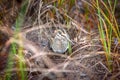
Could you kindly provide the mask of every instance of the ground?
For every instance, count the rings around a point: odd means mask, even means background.
[[[43,0],[43,5],[41,0],[34,0],[30,2],[30,6],[28,7],[28,11],[25,16],[24,21],[18,33],[15,33],[16,28],[15,23],[16,18],[18,15],[22,2],[22,0],[16,0],[10,1],[10,4],[6,4],[7,2],[3,0],[2,0],[0,4],[1,8],[0,9],[2,11],[1,14],[0,37],[0,66],[0,72],[0,80],[4,80],[6,76],[7,73],[12,72],[11,77],[13,78],[10,80],[21,80],[22,78],[20,72],[23,71],[26,76],[25,80],[119,80],[120,78],[120,66],[119,68],[120,62],[120,44],[116,45],[113,40],[111,51],[112,63],[112,72],[110,69],[107,63],[107,61],[104,49],[101,40],[98,28],[98,21],[94,15],[96,11],[91,12],[91,14],[85,13],[86,11],[86,4],[80,0],[77,1],[76,6],[72,6],[72,7],[67,15],[62,11],[62,8],[57,8],[51,7],[52,1],[51,3],[47,3]],[[51,46],[51,40],[53,40],[56,35],[56,30],[65,30],[66,34],[69,36],[69,40],[70,44],[68,50],[63,53],[54,52]],[[13,59],[12,63],[13,67],[7,70],[8,63],[10,62],[9,59],[11,53],[10,48],[12,47],[12,43],[15,43],[16,47],[16,54],[12,55]],[[26,65],[26,67],[21,69],[18,64],[22,62]],[[20,50],[22,54],[22,59],[20,53],[19,55]],[[6,12],[2,9],[4,8],[7,10]],[[55,45],[59,48],[59,44]],[[119,23],[119,17],[118,19],[117,17],[118,21]],[[116,7],[118,11],[119,11],[117,7]],[[69,6],[66,7],[69,8]],[[117,13],[116,16],[118,16]],[[87,14],[87,19],[86,17]]]

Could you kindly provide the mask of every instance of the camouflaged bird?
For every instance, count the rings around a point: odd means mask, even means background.
[[[55,31],[55,35],[51,40],[50,45],[53,51],[58,53],[62,53],[66,52],[69,46],[69,39],[70,41],[69,36],[65,30],[61,31],[63,30],[57,30]]]

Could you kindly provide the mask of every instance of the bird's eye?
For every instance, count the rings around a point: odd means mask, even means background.
[[[61,30],[57,30],[59,31],[57,32],[61,34],[63,32]]]

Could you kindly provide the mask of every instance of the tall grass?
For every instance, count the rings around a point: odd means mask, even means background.
[[[13,68],[13,66],[15,66],[14,62],[19,62],[17,63],[18,69],[20,69],[20,73],[19,70],[17,73],[20,80],[26,80],[26,75],[25,77],[26,74],[24,70],[25,66],[24,62],[21,61],[24,60],[23,53],[23,48],[19,46],[14,43],[12,43],[11,46],[11,50],[9,56],[8,63],[7,67],[8,65],[7,69],[11,70],[10,69],[12,70]],[[21,28],[22,24],[23,26],[24,19],[27,11],[29,0],[24,0],[26,1],[23,1],[20,12],[19,13],[15,23],[15,32],[14,30],[15,35],[13,35],[14,38],[20,40],[22,40],[20,36],[16,35],[20,32]],[[8,72],[6,75],[6,79],[8,80],[12,80],[11,73],[12,72]],[[14,56],[17,55],[18,55],[20,59],[18,61],[14,61]]]
[[[93,13],[96,14],[95,16],[97,15],[96,21],[94,22],[98,21],[97,24],[99,30],[100,38],[101,42],[103,46],[103,50],[104,49],[107,62],[108,67],[111,72],[112,70],[112,62],[111,51],[112,51],[111,49],[113,38],[117,39],[119,43],[120,39],[120,32],[118,26],[117,21],[115,17],[115,9],[117,2],[117,0],[112,1],[114,0],[91,0],[91,2],[85,2],[90,6],[89,9],[92,9],[97,12]],[[93,10],[89,10],[90,13],[92,13],[91,11]]]
[[[111,51],[111,47],[112,37],[116,37],[119,41],[120,39],[120,35],[116,19],[114,14],[115,10],[115,8],[117,0],[116,0],[113,2],[110,0],[108,0],[105,2],[97,0],[96,0],[95,4],[96,3],[94,6],[97,10],[98,17],[99,21],[98,27],[100,35],[101,41],[102,42],[106,57],[109,70],[112,71],[112,64]],[[115,7],[110,7],[113,6]],[[100,6],[101,5],[103,6]]]
[[[12,47],[10,50],[10,55],[9,53],[8,60],[7,69],[12,69],[14,64],[14,60],[13,57],[17,52],[16,51],[16,47],[14,46],[17,46],[13,43],[11,47]],[[12,72],[7,72],[5,75],[5,80],[11,80],[11,76]]]
[[[112,71],[112,62],[111,51],[112,37],[116,37],[120,42],[120,33],[116,19],[114,14],[115,12],[115,8],[117,1],[118,0],[114,0],[114,2],[111,1],[113,0],[105,0],[105,2],[102,0],[93,0],[92,7],[96,10],[99,22],[98,20],[98,27],[101,40],[101,42],[102,42],[105,53],[106,58],[109,70]],[[24,68],[26,68],[26,66],[24,62],[23,63],[24,59],[22,52],[23,52],[23,48],[21,47],[19,47],[17,48],[16,44],[13,43],[11,47],[11,49],[8,61],[8,66],[6,66],[10,69],[12,69],[14,65],[14,63],[13,56],[17,54],[20,58],[20,60],[19,60],[17,65],[20,70],[20,73],[18,72],[19,77],[22,78],[19,80],[26,80],[26,76],[24,76],[28,73],[25,73]],[[16,34],[21,31],[20,30],[20,29],[24,21],[25,16],[27,11],[29,0],[25,0],[22,5],[17,20],[16,18],[15,27],[16,27],[15,34]],[[75,0],[54,0],[53,5],[59,9],[59,11],[64,10],[63,12],[66,12],[63,14],[69,14],[69,10],[75,5]],[[10,80],[11,76],[11,72],[10,72],[6,74],[7,80]],[[69,44],[69,48],[68,50],[69,54],[72,53],[71,44]],[[63,15],[65,17],[66,23],[69,23],[69,18]],[[16,36],[16,35],[14,37],[20,40],[22,40],[20,36]],[[50,13],[54,16],[55,15],[55,11],[53,9],[53,13]],[[44,0],[47,4],[50,0]],[[66,9],[66,5],[68,6]]]

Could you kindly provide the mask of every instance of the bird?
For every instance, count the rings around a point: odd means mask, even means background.
[[[59,29],[54,32],[55,34],[55,36],[51,39],[50,46],[54,52],[58,53],[62,53],[66,52],[69,47],[69,43],[70,41],[68,33],[63,29],[64,30]]]

